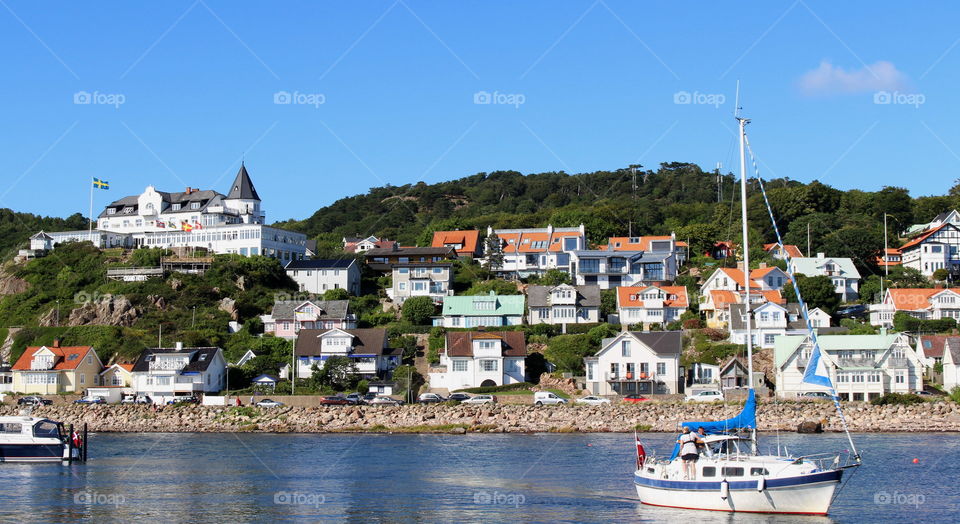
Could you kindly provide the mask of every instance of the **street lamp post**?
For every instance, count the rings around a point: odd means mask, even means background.
[[[193,306],[192,309],[192,321],[191,328],[195,328],[196,308],[196,306]]]

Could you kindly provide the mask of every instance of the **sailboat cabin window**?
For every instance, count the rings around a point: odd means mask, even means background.
[[[753,476],[764,476],[769,475],[769,471],[765,468],[751,468],[750,471],[750,475]]]
[[[723,476],[727,477],[742,476],[744,475],[744,468],[740,467],[723,467],[721,471]]]
[[[708,467],[704,466],[702,470],[702,476],[705,477],[714,477],[716,474],[716,468],[714,467]]]

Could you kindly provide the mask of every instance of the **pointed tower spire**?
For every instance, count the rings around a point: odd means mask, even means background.
[[[230,191],[227,197],[229,199],[250,199],[261,200],[242,161],[241,166],[233,183]]]

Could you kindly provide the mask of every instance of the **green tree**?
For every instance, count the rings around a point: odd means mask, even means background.
[[[560,335],[550,339],[544,354],[547,360],[555,365],[558,371],[579,373],[584,370],[583,358],[595,354],[598,348],[592,345],[588,335],[578,334],[580,335]]]
[[[337,391],[342,391],[352,388],[356,383],[358,379],[358,369],[355,363],[349,357],[341,356],[331,356],[325,361],[323,366],[316,369],[313,373],[311,378],[314,383],[321,386],[329,387]]]
[[[811,310],[818,307],[829,314],[833,313],[840,302],[840,297],[836,292],[831,278],[826,276],[820,276],[808,277],[802,274],[797,274],[796,277],[798,286],[804,301]],[[783,295],[788,303],[797,302],[797,298],[793,286],[789,284],[784,287]]]
[[[463,293],[466,295],[487,295],[492,291],[498,295],[518,295],[520,292],[515,282],[499,279],[493,279],[481,282],[477,282]]]
[[[418,349],[417,338],[411,335],[392,338],[390,342],[391,347],[402,349],[402,361],[405,363],[413,363]]]
[[[601,315],[605,318],[617,312],[617,302],[616,289],[607,289],[605,290],[601,290],[600,295],[601,300],[600,311]]]
[[[484,253],[488,263],[487,267],[492,271],[500,270],[503,267],[504,255],[500,238],[494,233],[486,238],[484,242]]]
[[[941,268],[934,271],[932,275],[933,280],[942,282],[948,279],[949,274],[948,270],[944,268]]]
[[[341,288],[326,290],[323,294],[323,300],[346,300],[350,298],[349,292],[345,289]]]
[[[558,269],[548,269],[543,275],[530,277],[527,281],[529,284],[547,286],[557,286],[563,284],[571,284],[571,278],[568,272]]]
[[[824,240],[823,246],[824,252],[832,257],[850,257],[862,275],[876,273],[877,269],[877,258],[883,248],[883,239],[882,232],[877,229],[871,229],[860,227],[845,227],[839,230],[829,234]]]
[[[615,336],[619,331],[612,325],[608,323],[603,323],[592,328],[587,332],[587,336],[591,345],[595,347],[599,347],[603,339]]]
[[[413,325],[427,325],[431,317],[435,314],[436,308],[432,298],[428,296],[418,296],[407,298],[402,305],[402,318]]]
[[[405,396],[409,402],[425,383],[424,377],[411,365],[401,365],[393,370],[392,379],[395,384],[395,394]]]

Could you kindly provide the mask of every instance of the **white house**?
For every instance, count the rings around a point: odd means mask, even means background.
[[[585,358],[587,391],[595,395],[665,394],[679,393],[681,387],[680,382],[683,378],[679,374],[679,365],[682,347],[682,331],[646,332],[624,331],[614,337],[604,339],[599,350],[595,356]]]
[[[859,285],[860,275],[851,258],[835,257],[827,257],[822,253],[818,253],[816,257],[807,257],[791,259],[793,274],[802,274],[809,277],[820,276],[826,276],[830,278],[835,288],[835,292],[840,296],[843,302],[855,301],[859,296]]]
[[[527,286],[526,291],[529,314],[527,320],[528,324],[562,324],[599,323],[600,289],[596,286],[575,286],[567,284],[561,284],[556,286]]]
[[[525,360],[527,353],[524,333],[520,331],[462,331],[447,333],[444,348],[440,354],[440,364],[430,368],[429,375],[430,387],[436,389],[446,389],[450,391],[474,387],[495,386],[523,382],[525,378]]]
[[[366,328],[368,329],[347,329],[301,330],[295,342],[296,374],[298,379],[310,378],[313,372],[312,366],[322,367],[327,359],[333,356],[349,357],[357,367],[357,373],[367,379],[386,377],[400,363],[402,355],[399,349],[389,348],[386,329]]]
[[[670,235],[630,237],[610,237],[606,246],[599,246],[598,249],[603,250],[611,249],[617,251],[638,251],[664,253],[674,253],[678,265],[682,265],[686,261],[688,244],[682,241],[677,241],[674,232]]]
[[[699,310],[705,317],[707,327],[718,329],[727,329],[730,320],[729,305],[743,303],[745,299],[745,293],[741,291],[719,290],[711,290],[700,297]],[[785,306],[786,302],[779,290],[755,291],[750,294],[750,301],[754,308],[769,301]]]
[[[359,296],[360,290],[361,271],[355,259],[351,258],[344,259],[332,259],[292,260],[286,264],[285,271],[297,284],[301,292],[321,294],[328,290],[339,289],[344,289],[354,296]]]
[[[525,297],[521,295],[497,295],[492,290],[488,295],[464,296],[448,296],[443,300],[442,309],[442,317],[434,317],[434,325],[439,326],[459,328],[514,326],[522,323],[525,310]]]
[[[652,286],[623,287],[617,288],[617,305],[620,322],[624,324],[665,324],[676,321],[689,308],[689,301],[686,286]]]
[[[908,336],[900,334],[888,334],[883,330],[879,335],[821,335],[817,337],[833,385],[841,400],[868,401],[890,392],[907,393],[923,388],[924,363],[911,346]],[[812,351],[812,344],[808,336],[777,336],[774,348],[774,361],[777,377],[777,394],[784,398],[793,398],[808,391],[826,391],[821,387],[801,382]]]
[[[745,278],[742,268],[719,268],[705,280],[700,289],[701,296],[707,295],[712,291],[743,291]],[[750,271],[751,292],[756,293],[774,290],[782,291],[783,287],[789,280],[788,275],[777,267],[764,266]]]
[[[937,269],[947,269],[950,273],[955,275],[960,269],[960,228],[956,219],[957,211],[952,211],[945,217],[938,217],[937,224],[930,227],[911,239],[899,249],[901,256],[902,265],[918,270],[924,275],[930,277]]]
[[[791,335],[805,335],[807,331],[806,323],[802,317],[799,304],[791,303],[784,305],[772,302],[767,302],[752,308],[752,342],[755,347],[772,348],[778,336]],[[737,344],[746,344],[746,324],[743,304],[729,304],[729,321],[730,341]],[[831,319],[830,315],[819,309],[819,307],[809,311],[812,328],[829,328]]]
[[[278,300],[274,304],[270,314],[261,316],[265,333],[292,340],[301,329],[352,329],[356,327],[356,316],[349,311],[349,300]]]
[[[303,258],[306,248],[306,235],[267,226],[259,195],[253,185],[246,169],[242,164],[227,196],[213,190],[201,190],[189,187],[181,192],[162,192],[149,185],[143,193],[122,198],[108,204],[98,218],[94,232],[80,231],[56,232],[47,233],[53,244],[69,241],[91,241],[98,247],[138,248],[143,247],[172,248],[190,247],[203,248],[216,253],[230,253],[244,255],[264,255],[287,261]]]
[[[949,393],[960,384],[960,339],[951,337],[945,341],[942,362],[943,369],[942,376],[944,389]]]
[[[608,246],[608,250],[579,250],[571,252],[571,269],[576,285],[596,285],[603,289],[610,289],[622,286],[635,286],[643,284],[652,284],[673,281],[677,276],[677,261],[675,253],[671,251],[655,252],[633,251],[617,251]]]
[[[890,288],[885,291],[882,303],[870,305],[870,321],[873,326],[892,327],[895,312],[902,311],[916,318],[924,320],[937,320],[947,318],[952,318],[960,322],[960,288]]]
[[[226,387],[226,370],[227,364],[220,347],[185,347],[178,341],[174,348],[145,348],[132,367],[132,388],[136,393],[149,395],[155,403],[163,403],[176,397],[219,392]]]
[[[390,249],[376,248],[367,250],[364,254],[365,260],[369,268],[377,272],[392,275],[392,285],[387,291],[387,295],[396,302],[401,304],[408,298],[416,296],[430,296],[438,305],[445,297],[453,294],[451,287],[453,276],[453,262],[457,257],[456,251],[451,247],[402,247],[396,246]]]
[[[582,223],[579,227],[559,228],[549,225],[545,228],[505,229],[493,229],[488,227],[487,234],[488,238],[494,235],[499,239],[504,261],[499,267],[491,268],[495,273],[506,276],[523,277],[542,274],[551,269],[557,269],[570,272],[571,252],[587,247],[585,227]]]

